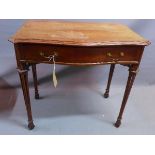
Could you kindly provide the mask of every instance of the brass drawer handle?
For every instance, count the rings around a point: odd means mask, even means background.
[[[58,55],[55,51],[53,55],[46,56],[44,52],[40,52],[40,56],[45,57],[43,58],[49,59],[50,62],[53,58],[53,62],[55,63],[55,59],[54,61],[55,57]]]
[[[54,54],[47,56],[46,56],[44,52],[40,52],[40,56],[44,57],[45,58],[50,58],[54,56],[55,57],[59,55],[55,52],[54,53]]]
[[[107,56],[112,57],[112,53],[111,52],[107,52]],[[120,56],[123,56],[121,57],[125,56],[125,53],[124,52],[120,52]]]
[[[111,57],[111,61],[116,63],[120,60],[116,58],[114,58],[116,59],[112,58]]]
[[[111,52],[107,52],[107,56],[110,57],[110,60],[115,63],[116,63],[120,60],[117,58],[113,58],[113,56]]]

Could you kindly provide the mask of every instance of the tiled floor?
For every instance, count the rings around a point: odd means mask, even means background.
[[[109,68],[108,66],[82,67],[56,66],[58,81],[58,88],[54,89],[51,78],[52,65],[43,65],[39,64],[37,67],[38,71],[39,84],[39,90],[41,98],[40,100],[35,100],[32,80],[31,71],[29,72],[30,90],[34,120],[36,126],[34,130],[30,131],[27,128],[27,118],[21,89],[18,75],[15,69],[16,67],[14,58],[9,57],[7,58],[0,59],[0,64],[1,68],[0,73],[0,134],[155,134],[155,106],[154,101],[155,91],[155,81],[151,81],[151,77],[144,78],[145,73],[143,69],[137,77],[137,79],[133,88],[124,114],[124,118],[122,122],[122,126],[118,129],[113,126],[118,114],[127,78],[128,73],[126,68],[117,65],[111,89],[110,98],[106,99],[102,97],[107,79]]]

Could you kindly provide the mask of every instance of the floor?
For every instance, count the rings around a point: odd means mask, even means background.
[[[37,66],[39,83],[39,91],[41,98],[40,100],[34,100],[34,90],[32,80],[31,69],[29,75],[30,92],[34,121],[36,128],[30,132],[27,128],[27,118],[20,83],[16,69],[16,63],[14,57],[4,57],[0,59],[0,134],[51,134],[62,135],[66,134],[68,135],[73,134],[77,135],[82,134],[96,134],[94,135],[103,134],[155,134],[155,106],[154,101],[155,91],[155,81],[153,81],[151,76],[146,76],[146,74],[150,75],[149,70],[144,69],[142,64],[140,73],[138,75],[131,93],[124,115],[121,127],[117,129],[112,125],[116,120],[118,114],[122,99],[128,74],[127,68],[119,65],[116,68],[110,93],[110,97],[106,99],[102,96],[105,89],[109,70],[109,66],[78,67],[64,66],[57,65],[56,68],[58,80],[58,87],[54,89],[51,76],[53,66],[51,65],[40,64]]]

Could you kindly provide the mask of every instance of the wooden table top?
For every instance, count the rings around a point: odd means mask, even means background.
[[[44,21],[46,20],[40,21],[35,20],[33,21],[29,21],[25,22],[21,28],[17,31],[15,35],[14,35],[8,40],[14,43],[42,43],[60,45],[65,45],[86,46],[96,46],[115,45],[141,45],[145,46],[150,44],[150,42],[139,35],[126,26],[124,25],[112,23],[92,23],[78,22],[56,21]]]

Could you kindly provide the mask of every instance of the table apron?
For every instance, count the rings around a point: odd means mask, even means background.
[[[89,47],[59,46],[50,45],[38,44],[19,44],[18,47],[18,51],[19,53],[17,59],[21,62],[42,63],[47,63],[52,64],[53,62],[53,57],[56,64],[77,65],[92,65],[113,64],[139,64],[143,51],[143,47],[141,46],[116,46],[96,47]]]

